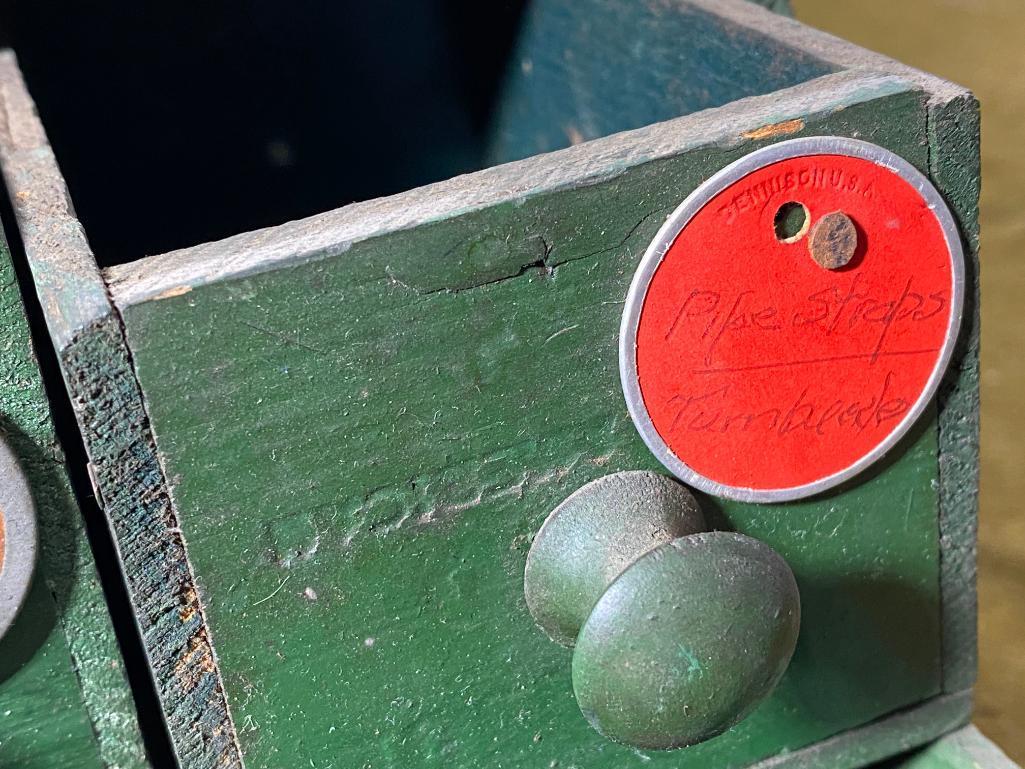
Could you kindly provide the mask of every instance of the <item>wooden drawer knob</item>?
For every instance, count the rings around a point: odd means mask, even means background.
[[[676,749],[712,738],[740,721],[768,696],[787,668],[796,644],[800,620],[800,599],[794,575],[782,557],[768,546],[743,534],[705,530],[704,519],[690,491],[672,479],[647,472],[629,472],[603,477],[579,489],[551,513],[532,543],[525,571],[525,594],[532,616],[553,640],[574,647],[572,670],[574,692],[583,714],[600,733],[615,741],[644,749]]]

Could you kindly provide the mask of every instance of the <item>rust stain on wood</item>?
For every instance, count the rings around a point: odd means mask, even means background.
[[[187,285],[179,285],[165,290],[154,296],[153,299],[158,300],[176,297],[191,292],[193,286]]]
[[[185,590],[182,597],[183,601],[183,606],[179,612],[179,616],[183,624],[191,622],[195,617],[197,613],[198,599],[197,592],[190,587]]]
[[[205,675],[210,675],[216,673],[216,667],[212,657],[211,648],[205,630],[201,630],[189,639],[187,653],[175,662],[174,675],[176,679],[184,684],[192,686],[200,686]]]
[[[765,125],[753,130],[743,133],[742,136],[747,139],[757,140],[787,135],[795,133],[801,130],[805,127],[805,123],[803,119],[798,118],[777,123]]]

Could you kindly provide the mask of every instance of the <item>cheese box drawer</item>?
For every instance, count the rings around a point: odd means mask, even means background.
[[[24,769],[61,768],[101,769],[112,766],[139,769],[149,766],[123,659],[115,635],[80,510],[73,495],[30,336],[16,275],[5,236],[0,230],[0,369],[3,373],[0,383],[0,766]]]
[[[412,180],[408,190],[155,256],[110,257],[76,218],[64,181],[12,55],[2,59],[0,163],[40,302],[118,552],[171,740],[181,767],[632,767],[868,766],[966,724],[975,672],[974,593],[978,400],[977,260],[978,111],[971,93],[739,0],[632,3],[538,0],[527,9],[492,108],[471,152]],[[394,180],[420,130],[398,100],[379,130],[410,132],[366,165]],[[116,231],[118,200],[109,209],[94,231]],[[234,193],[257,204],[267,190],[241,186]]]

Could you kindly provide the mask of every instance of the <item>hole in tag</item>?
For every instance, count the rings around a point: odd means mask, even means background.
[[[773,226],[776,239],[783,243],[793,243],[801,239],[808,231],[810,223],[810,216],[808,210],[804,204],[794,201],[790,201],[780,206],[774,217]]]

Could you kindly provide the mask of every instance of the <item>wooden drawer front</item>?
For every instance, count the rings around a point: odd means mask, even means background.
[[[79,509],[71,490],[29,334],[19,287],[6,238],[0,230],[0,372],[0,439],[16,460],[27,487],[39,544],[34,553],[15,552],[10,521],[6,525],[6,538],[0,535],[0,554],[4,554],[2,569],[32,568],[31,559],[36,560],[30,588],[15,613],[0,619],[0,767],[77,767],[95,769],[116,765],[128,769],[143,769],[147,763],[132,696]],[[13,511],[8,506],[12,481],[4,464],[4,501],[0,508],[0,525]],[[0,579],[0,590],[8,590],[9,581]]]
[[[84,239],[54,258],[39,231],[77,221],[45,201],[62,183],[55,165],[32,167],[46,146],[24,104],[12,111],[25,129],[0,140],[0,153],[37,285],[114,531],[171,733],[184,768],[245,766],[654,767],[865,765],[954,728],[967,720],[974,659],[972,562],[977,404],[974,249],[977,145],[974,100],[964,91],[738,2],[695,2],[639,10],[637,29],[666,49],[675,20],[720,24],[724,37],[747,47],[762,39],[783,74],[704,110],[634,130],[618,107],[593,123],[594,134],[565,132],[563,113],[536,109],[535,85],[512,78],[508,111],[497,118],[496,156],[502,159],[591,140],[379,200],[98,272]],[[617,345],[624,298],[641,255],[667,216],[707,177],[760,146],[816,134],[858,138],[891,150],[927,175],[948,198],[968,241],[968,311],[954,365],[939,398],[893,451],[851,482],[808,500],[771,505],[701,498],[712,525],[757,537],[784,557],[798,579],[803,625],[792,664],[774,694],[749,717],[721,737],[677,752],[642,752],[607,741],[589,727],[574,702],[568,654],[535,628],[523,600],[524,561],[533,536],[550,510],[587,481],[619,470],[660,468],[628,417],[619,380]],[[571,5],[542,3],[535,24],[552,8],[571,15],[559,38],[574,41]],[[531,77],[559,79],[558,66],[537,59]],[[12,94],[22,86],[7,61]]]

